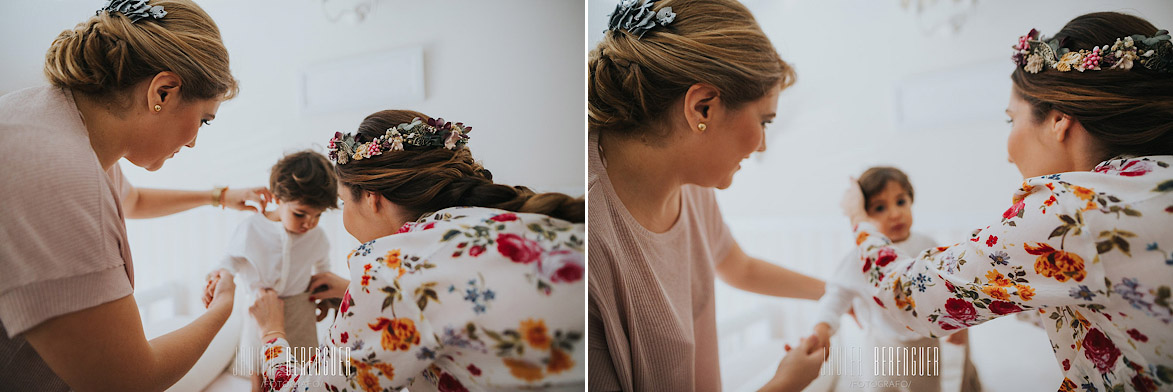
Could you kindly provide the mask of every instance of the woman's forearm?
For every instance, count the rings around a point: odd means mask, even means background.
[[[142,219],[164,216],[211,204],[212,200],[212,190],[200,190],[196,191],[163,189],[137,188],[131,192],[138,194],[127,197],[128,203],[123,202],[127,218]]]
[[[824,281],[756,258],[750,258],[746,263],[744,268],[741,289],[755,293],[781,297],[817,300],[824,294]]]
[[[172,385],[191,369],[223,326],[230,315],[232,310],[231,297],[219,302],[213,302],[204,314],[188,325],[165,335],[150,340],[152,356],[152,368],[150,374],[154,377],[155,385],[162,389]]]

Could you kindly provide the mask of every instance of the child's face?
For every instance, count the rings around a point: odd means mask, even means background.
[[[891,241],[898,242],[906,240],[909,236],[912,221],[911,206],[912,202],[906,190],[896,182],[889,180],[880,193],[869,198],[866,203],[868,216],[878,224],[880,229]]]
[[[307,206],[295,201],[280,201],[277,210],[284,228],[291,233],[302,234],[316,227],[323,210],[323,209]]]

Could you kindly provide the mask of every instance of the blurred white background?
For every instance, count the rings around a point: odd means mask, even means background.
[[[154,174],[122,161],[127,178],[138,187],[205,190],[221,184],[236,187],[267,185],[269,169],[283,154],[311,147],[321,152],[334,131],[353,132],[365,116],[381,109],[406,108],[474,126],[469,147],[500,183],[528,186],[538,191],[556,191],[578,196],[584,194],[584,26],[582,1],[505,0],[491,1],[325,0],[196,0],[218,24],[231,58],[231,67],[240,84],[240,95],[222,105],[214,123],[201,129],[196,149],[185,149]],[[245,214],[205,207],[164,218],[127,222],[135,265],[137,299],[144,306],[148,323],[172,324],[171,317],[200,313],[199,297],[206,275],[221,256],[229,234]],[[45,0],[34,2],[0,1],[0,14],[10,16],[0,28],[0,94],[47,83],[42,72],[45,53],[55,36],[89,17],[106,3],[101,0]],[[320,221],[333,243],[334,270],[346,277],[344,257],[357,243],[342,228],[340,212],[330,211]],[[380,96],[384,83],[423,86],[422,99],[396,99],[396,90]],[[396,57],[422,53],[422,80],[411,73],[397,73]],[[313,84],[314,97],[305,96],[303,81],[334,77],[351,84],[343,89]],[[305,100],[317,97],[318,106],[305,108]]]
[[[914,229],[947,244],[968,238],[969,232],[998,220],[1022,179],[1015,167],[1007,161],[1005,109],[1010,92],[1010,47],[1033,27],[1049,37],[1075,16],[1095,11],[1117,11],[1143,16],[1159,28],[1173,29],[1173,3],[1166,0],[1099,1],[1087,0],[820,0],[745,0],[782,57],[796,69],[799,82],[781,94],[776,122],[767,131],[768,150],[744,162],[731,188],[717,193],[723,214],[746,253],[825,279],[835,263],[851,248],[847,220],[839,214],[838,202],[849,177],[875,165],[893,165],[907,172],[915,188]],[[776,299],[741,292],[719,282],[717,312],[721,341],[723,382],[728,390],[758,389],[782,356],[780,341],[794,341],[810,331],[814,302]],[[1044,333],[1008,317],[972,329],[972,354],[987,391],[1054,390],[1062,380]],[[616,1],[588,0],[588,48],[600,41]],[[827,387],[816,383],[811,390]]]

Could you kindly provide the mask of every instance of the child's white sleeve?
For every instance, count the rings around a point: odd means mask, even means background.
[[[320,233],[319,239],[317,242],[315,252],[317,258],[314,263],[313,274],[331,271],[330,251],[331,247],[328,239],[324,233]]]
[[[856,292],[848,288],[852,281],[851,276],[846,270],[855,260],[850,254],[840,260],[832,275],[826,282],[824,295],[819,300],[815,323],[824,322],[830,325],[832,334],[838,330],[840,318],[851,308],[853,299],[857,296]]]
[[[838,285],[833,283],[827,283],[824,295],[820,298],[816,315],[815,323],[826,322],[830,327],[832,335],[838,330],[841,316],[850,309],[854,293],[849,290],[844,289]]]

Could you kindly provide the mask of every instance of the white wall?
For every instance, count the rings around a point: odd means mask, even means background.
[[[230,54],[232,71],[240,82],[240,96],[223,104],[213,125],[202,128],[196,149],[185,149],[154,174],[124,162],[122,166],[131,182],[140,187],[208,189],[215,185],[244,186],[267,185],[269,169],[284,153],[311,147],[321,150],[335,131],[353,132],[363,117],[380,109],[407,108],[474,126],[469,146],[500,183],[526,185],[540,191],[558,191],[576,195],[584,194],[583,106],[585,101],[582,2],[565,0],[433,1],[377,0],[374,10],[363,23],[330,23],[326,15],[340,9],[324,9],[321,0],[198,0],[218,24]],[[309,114],[300,111],[300,82],[303,70],[318,64],[410,46],[422,46],[424,52],[426,99],[395,108],[375,101],[335,113]],[[142,290],[179,280],[194,290],[202,289],[202,278],[221,252],[232,227],[246,215],[202,208],[167,218],[127,222],[136,266],[136,286]],[[0,27],[0,85],[0,94],[46,83],[41,70],[45,52],[56,35],[90,16],[106,2],[99,0],[53,0],[30,3],[13,1],[0,1],[0,13],[10,16]],[[335,266],[341,273],[343,257],[355,242],[342,230],[339,212],[328,212],[321,221],[335,243]]]

